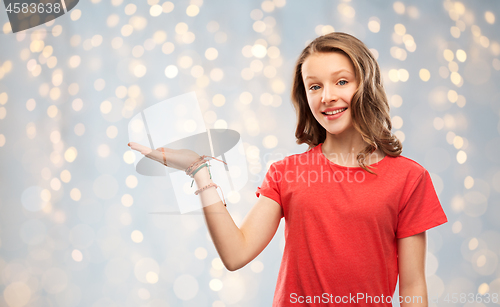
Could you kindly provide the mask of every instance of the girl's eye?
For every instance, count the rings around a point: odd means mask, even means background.
[[[340,85],[344,85],[348,82],[346,80],[342,80],[337,83]]]
[[[313,85],[315,86],[312,86],[308,89],[312,90],[316,90],[320,87],[317,85]]]

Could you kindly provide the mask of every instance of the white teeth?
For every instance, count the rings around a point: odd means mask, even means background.
[[[348,108],[343,108],[345,109],[340,109],[335,111],[327,112],[323,112],[327,115],[333,115],[344,111]]]

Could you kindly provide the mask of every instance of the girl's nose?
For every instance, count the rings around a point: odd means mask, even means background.
[[[324,89],[321,102],[324,103],[328,103],[334,101],[336,101],[338,98],[336,93],[334,89],[330,86],[325,86]]]

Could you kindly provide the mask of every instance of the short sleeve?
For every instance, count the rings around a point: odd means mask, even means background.
[[[414,235],[425,231],[431,228],[438,226],[447,222],[447,218],[441,205],[434,187],[429,173],[424,168],[424,171],[420,177],[413,183],[413,188],[409,190],[409,193],[406,200],[400,210],[398,215],[397,238],[402,238]]]
[[[256,195],[258,198],[261,194],[272,199],[282,206],[281,197],[281,188],[280,190],[281,177],[282,177],[275,162],[272,164],[267,172],[265,177],[261,186],[257,188]]]

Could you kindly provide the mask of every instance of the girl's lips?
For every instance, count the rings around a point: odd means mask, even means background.
[[[348,109],[346,107],[345,110],[339,113],[337,113],[333,115],[328,115],[322,112],[322,113],[328,121],[329,120],[333,120],[338,118],[342,116],[344,112]]]

